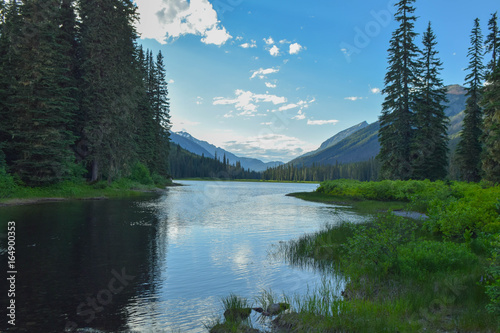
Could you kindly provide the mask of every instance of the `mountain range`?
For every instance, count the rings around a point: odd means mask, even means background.
[[[378,140],[378,133],[380,126],[378,121],[370,124],[365,121],[340,132],[323,142],[318,149],[302,155],[287,163],[300,166],[322,165],[340,163],[348,163],[365,161],[375,157],[380,152],[380,146]],[[199,140],[186,132],[171,132],[171,141],[193,153],[198,155],[222,160],[224,154],[231,165],[239,161],[243,168],[258,172],[284,164],[283,162],[270,162],[266,163],[257,159],[237,156],[221,148],[204,141]],[[466,89],[459,85],[451,85],[447,87],[447,100],[445,113],[449,118],[448,133],[450,150],[453,151],[458,142],[463,120],[466,101]]]
[[[378,155],[380,149],[380,145],[378,141],[378,131],[380,127],[379,121],[369,124],[363,122],[339,133],[322,143],[320,147],[315,151],[307,153],[287,163],[299,166],[325,165],[339,163],[348,163],[365,161]],[[458,142],[464,116],[464,112],[466,101],[466,90],[459,85],[451,85],[447,87],[447,100],[445,113],[449,118],[448,133],[450,150],[453,150]]]
[[[243,168],[258,172],[284,164],[285,163],[277,161],[266,163],[258,159],[243,157],[239,157],[221,148],[202,140],[197,139],[188,133],[183,131],[179,132],[171,132],[170,140],[183,148],[195,154],[211,158],[215,158],[217,155],[217,159],[222,160],[224,155],[231,165],[239,162]]]

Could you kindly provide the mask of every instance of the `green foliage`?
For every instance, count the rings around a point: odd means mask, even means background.
[[[5,168],[0,168],[0,199],[6,198],[10,198],[15,192],[17,188],[17,185],[12,176],[6,172]]]
[[[379,171],[379,163],[373,158],[366,161],[351,163],[335,163],[335,160],[331,161],[332,163],[321,165],[313,163],[311,166],[290,163],[272,168],[268,169],[262,173],[262,179],[268,180],[291,181],[320,181],[338,179],[355,179],[363,181],[373,181],[378,179]]]
[[[414,233],[417,227],[413,221],[390,214],[385,216],[379,215],[372,224],[362,225],[356,228],[354,236],[348,239],[346,246],[348,249],[345,259],[351,270],[357,273],[367,273],[377,275],[385,275],[389,273],[394,273],[397,268],[398,262],[398,247],[414,239]]]
[[[490,260],[490,265],[488,269],[488,273],[490,278],[486,287],[486,293],[491,301],[487,306],[487,310],[491,313],[500,316],[500,235],[497,235],[493,243],[494,248],[492,257]]]
[[[463,238],[467,231],[475,235],[482,231],[487,232],[486,226],[497,221],[498,215],[496,205],[497,201],[500,196],[500,187],[494,187],[483,189],[479,186],[470,185],[465,187],[461,186],[457,186],[462,188],[456,190],[462,195],[458,197],[451,196],[444,200],[436,199],[430,199],[428,213],[429,219],[426,223],[427,228],[432,231],[441,233],[448,238]]]
[[[453,270],[466,270],[476,263],[478,259],[469,249],[465,244],[458,244],[450,242],[444,242],[423,240],[425,241],[415,241],[401,246],[398,250],[398,260],[397,264],[400,272],[403,276],[414,277],[422,280],[428,277],[430,273],[445,272]]]
[[[149,185],[154,183],[154,182],[150,174],[150,172],[146,166],[138,162],[133,166],[130,178],[133,180],[145,185]]]

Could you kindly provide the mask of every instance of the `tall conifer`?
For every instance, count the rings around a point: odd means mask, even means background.
[[[415,0],[401,0],[395,5],[397,9],[395,16],[396,21],[401,25],[393,32],[389,50],[389,65],[385,80],[385,86],[383,90],[385,96],[380,123],[379,140],[382,147],[378,156],[381,163],[381,177],[389,179],[408,179],[412,177],[411,154],[411,144],[413,139],[414,113],[415,106],[414,95],[418,72],[418,63],[417,59],[419,51],[413,40],[417,35],[414,31],[414,23],[417,19],[414,15],[415,8],[411,6]]]
[[[79,4],[81,20],[82,78],[82,111],[86,120],[83,130],[83,141],[87,151],[86,157],[88,162],[92,182],[106,176],[109,182],[114,178],[124,174],[137,159],[137,145],[135,125],[135,119],[138,111],[137,89],[142,88],[137,85],[138,71],[135,55],[137,51],[135,43],[137,36],[134,25],[137,18],[135,4],[130,0],[79,0]]]
[[[413,179],[427,179],[434,180],[446,178],[447,170],[448,157],[447,159],[448,148],[447,127],[448,119],[445,114],[446,90],[439,75],[442,64],[438,57],[438,53],[435,48],[437,44],[435,35],[432,30],[430,21],[428,27],[423,36],[423,48],[421,56],[419,60],[421,72],[416,96],[415,123],[416,129],[412,149]]]
[[[497,22],[497,16],[495,12],[489,22],[489,29],[490,33],[486,40],[486,50],[492,53],[492,58],[488,67],[489,71],[487,78],[487,83],[485,87],[482,103],[484,110],[484,131],[482,140],[484,145],[482,164],[482,168],[486,179],[495,183],[500,183],[500,53],[500,34]]]
[[[11,39],[12,47],[10,57],[17,59],[11,68],[13,79],[8,98],[8,108],[11,118],[8,134],[12,139],[10,145],[10,161],[12,171],[16,173],[29,185],[43,185],[58,182],[68,177],[73,159],[73,154],[70,147],[75,140],[68,129],[76,108],[76,100],[72,97],[74,88],[68,81],[70,60],[68,56],[68,50],[71,46],[62,42],[60,14],[61,10],[60,0],[32,0],[23,2],[20,8],[20,27],[12,32]]]
[[[484,74],[483,55],[483,39],[480,26],[480,22],[477,17],[474,22],[474,26],[471,33],[471,46],[469,47],[468,56],[470,61],[467,69],[468,73],[465,79],[466,81],[467,98],[463,128],[460,134],[460,141],[457,147],[457,156],[460,166],[461,176],[463,180],[471,182],[478,182],[481,178],[481,164],[482,146],[481,141],[483,121],[483,112],[480,103],[482,98]]]

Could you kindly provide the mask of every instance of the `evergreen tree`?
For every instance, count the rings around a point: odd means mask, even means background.
[[[428,179],[432,180],[443,179],[447,175],[448,151],[448,146],[447,127],[448,119],[445,114],[446,90],[439,75],[442,64],[438,57],[438,53],[435,48],[437,44],[435,35],[432,30],[430,21],[427,30],[423,36],[423,47],[422,54],[419,60],[421,69],[419,85],[416,96],[415,123],[416,130],[412,149],[413,179]]]
[[[469,182],[478,182],[481,178],[481,160],[482,146],[481,141],[483,121],[483,112],[480,105],[482,97],[482,83],[485,78],[483,60],[483,39],[480,27],[480,21],[476,18],[471,35],[471,45],[468,52],[468,56],[470,60],[468,68],[465,70],[469,71],[465,79],[468,98],[466,102],[465,117],[463,123],[463,128],[460,134],[460,141],[457,147],[457,156],[460,166],[462,179]]]
[[[138,90],[138,116],[136,126],[138,142],[139,161],[148,167],[149,170],[153,170],[155,155],[155,128],[154,117],[151,98],[152,95],[150,83],[150,52],[145,53],[141,45],[138,50],[137,55],[140,68],[141,78],[141,89]]]
[[[164,58],[160,50],[157,56],[153,67],[152,100],[153,118],[155,126],[155,134],[154,153],[155,159],[153,165],[152,171],[162,175],[168,175],[168,156],[171,124],[170,121],[170,105],[168,95],[168,84],[166,80],[166,72],[164,64]],[[154,62],[152,58],[150,62]]]
[[[397,10],[395,18],[401,25],[393,32],[389,50],[389,64],[388,71],[385,77],[385,86],[383,90],[385,97],[380,122],[379,141],[381,145],[381,150],[378,156],[381,163],[381,177],[389,179],[408,179],[412,177],[411,156],[411,145],[413,138],[413,127],[414,123],[413,114],[415,107],[414,94],[418,71],[418,49],[414,42],[416,35],[414,31],[414,23],[417,19],[413,14],[415,10],[412,6],[415,0],[401,0],[396,4]]]
[[[80,38],[83,61],[81,65],[82,77],[81,89],[83,93],[82,104],[82,111],[86,121],[82,131],[87,160],[91,175],[90,180],[94,181],[104,176],[110,181],[114,178],[124,174],[137,159],[137,151],[135,121],[138,111],[137,89],[141,89],[141,85],[137,81],[141,74],[136,73],[139,69],[136,60],[136,47],[135,43],[137,36],[134,25],[137,18],[135,6],[131,0],[79,0],[79,12],[81,17]]]
[[[70,60],[68,56],[70,46],[62,41],[61,20],[61,5],[59,0],[32,0],[23,2],[19,9],[20,13],[19,27],[9,34],[9,40],[12,46],[9,52],[9,57],[16,60],[9,64],[11,73],[13,77],[7,99],[7,112],[10,118],[10,123],[7,129],[8,136],[12,138],[8,150],[11,170],[16,173],[29,185],[44,185],[61,181],[69,175],[70,167],[73,162],[73,154],[70,147],[74,143],[74,138],[68,128],[75,111],[76,102],[72,95],[75,87],[68,81]]]
[[[486,52],[491,53],[492,58],[490,62],[487,67],[488,71],[492,73],[497,64],[500,59],[500,31],[498,25],[498,21],[497,14],[496,12],[491,15],[491,18],[488,24],[489,29],[490,33],[486,37],[485,44]]]
[[[483,136],[484,148],[482,163],[482,168],[485,174],[486,179],[495,183],[500,183],[500,58],[488,78],[488,84],[485,88],[482,104],[484,108],[484,132]]]

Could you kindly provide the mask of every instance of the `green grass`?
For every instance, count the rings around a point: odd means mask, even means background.
[[[314,192],[302,192],[287,194],[290,196],[309,201],[315,202],[319,202],[344,206],[351,207],[358,213],[363,214],[373,214],[390,210],[394,211],[407,209],[409,203],[398,201],[385,201],[371,200],[359,198],[336,196],[330,195],[316,191]]]
[[[102,197],[110,198],[115,197],[140,196],[147,192],[157,191],[168,184],[165,183],[158,186],[154,185],[146,185],[124,178],[109,184],[103,181],[94,184],[90,184],[83,181],[79,182],[66,182],[44,187],[29,187],[17,185],[9,189],[8,194],[4,189],[0,189],[0,204],[15,204],[46,199],[52,199],[56,198],[67,199],[80,199]]]

